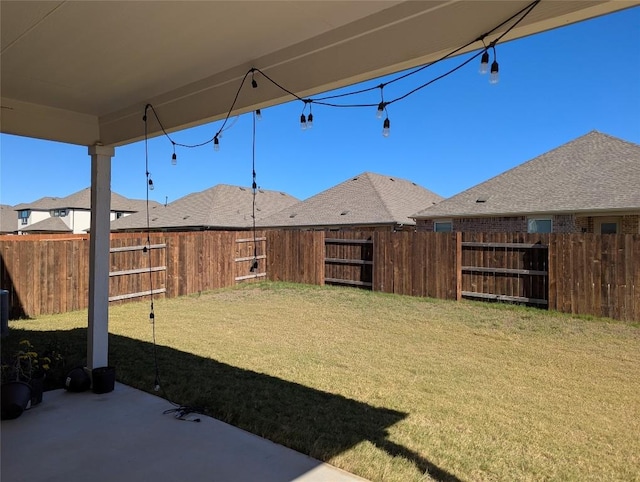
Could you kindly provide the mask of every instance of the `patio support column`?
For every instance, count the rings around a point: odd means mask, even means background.
[[[88,152],[91,157],[91,205],[90,238],[89,297],[87,350],[87,367],[91,370],[95,368],[108,366],[108,312],[110,253],[110,239],[111,159],[114,155],[114,147],[97,144],[89,147]]]

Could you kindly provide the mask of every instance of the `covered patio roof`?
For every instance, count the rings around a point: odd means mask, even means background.
[[[411,1],[386,0],[380,1],[183,1],[153,2],[143,1],[1,1],[1,132],[82,145],[123,145],[143,137],[142,113],[146,104],[153,103],[168,130],[179,130],[225,117],[242,76],[254,66],[303,97],[427,63],[481,35],[532,2],[528,1],[471,1],[449,0]],[[590,0],[586,1],[543,1],[504,40],[521,37],[637,5],[637,1]],[[234,115],[292,99],[267,81],[257,89],[249,89],[238,99]],[[157,124],[150,123],[151,135],[159,133]],[[481,48],[478,41],[466,50]]]

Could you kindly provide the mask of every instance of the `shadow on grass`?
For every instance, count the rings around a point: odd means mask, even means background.
[[[368,441],[392,456],[400,456],[412,462],[423,473],[427,472],[434,480],[455,481],[459,479],[412,450],[389,440],[387,429],[407,417],[405,413],[381,407],[376,407],[338,395],[325,392],[271,376],[236,367],[163,346],[157,346],[157,356],[163,391],[174,403],[202,408],[203,413],[321,460],[327,460],[364,441]],[[155,375],[154,350],[150,343],[110,334],[110,364],[115,366],[118,381],[154,394]],[[24,330],[12,330],[13,340],[27,338],[36,346],[44,346],[52,340],[65,340],[65,344],[80,353],[86,353],[86,329],[76,329],[68,331],[41,332]]]

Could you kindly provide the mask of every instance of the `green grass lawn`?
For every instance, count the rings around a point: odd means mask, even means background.
[[[510,306],[472,302],[450,302],[382,294],[347,288],[265,283],[155,302],[157,354],[163,390],[174,402],[201,406],[206,413],[369,479],[379,481],[456,480],[640,480],[640,327],[636,324],[581,318]],[[131,303],[110,307],[110,362],[116,366],[118,380],[152,393],[155,376],[149,303]],[[43,345],[53,339],[73,351],[83,350],[86,337],[86,311],[10,323],[12,333],[3,346],[25,336]]]

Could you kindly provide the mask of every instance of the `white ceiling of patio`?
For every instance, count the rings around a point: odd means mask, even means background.
[[[255,66],[302,97],[427,63],[482,34],[530,3],[530,1],[452,1],[162,1],[4,1],[0,2],[1,32],[1,112],[0,125],[2,132],[84,145],[99,141],[106,145],[122,145],[143,137],[142,113],[147,102],[153,104],[169,130],[176,130],[223,118],[246,71]],[[640,1],[544,1],[504,40],[516,38],[634,6]],[[234,113],[241,113],[292,99],[258,76],[259,88],[243,90]]]

